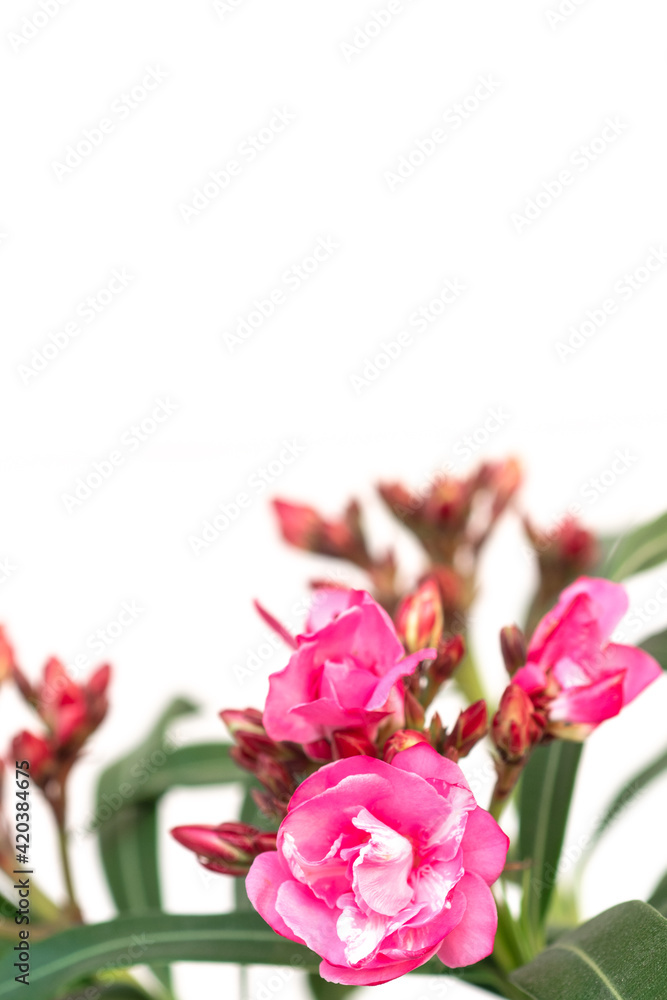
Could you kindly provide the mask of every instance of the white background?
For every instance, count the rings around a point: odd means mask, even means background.
[[[183,739],[221,736],[218,708],[261,704],[268,672],[286,662],[278,654],[243,684],[234,673],[267,634],[250,607],[255,595],[292,625],[309,580],[331,566],[280,544],[267,502],[270,494],[305,500],[334,515],[352,492],[366,503],[377,544],[398,543],[412,575],[420,570],[417,550],[374,500],[373,482],[400,477],[413,484],[448,461],[464,472],[480,457],[520,454],[528,474],[522,504],[545,526],[575,502],[590,526],[607,529],[636,523],[664,509],[664,264],[630,297],[613,288],[665,242],[664,14],[651,0],[586,0],[556,24],[556,2],[408,2],[364,48],[347,49],[381,3],[241,0],[230,14],[205,1],[70,0],[25,42],[15,38],[41,9],[34,0],[4,0],[2,7],[0,271],[2,282],[2,510],[0,554],[12,568],[0,587],[0,613],[32,677],[49,654],[100,661],[87,644],[90,633],[113,622],[125,600],[143,611],[106,653],[114,666],[111,713],[76,776],[71,822],[78,829],[89,815],[95,772],[138,740],[165,702],[176,693],[189,694],[203,705],[199,719],[176,727]],[[663,747],[667,686],[663,680],[589,741],[567,842],[573,846],[623,779]],[[664,781],[615,827],[591,860],[583,881],[583,916],[649,892],[667,865],[667,848],[655,822],[665,790]],[[497,629],[521,615],[533,578],[515,519],[507,518],[488,556],[474,638],[492,690],[499,694],[504,680],[496,643]],[[234,793],[194,791],[172,795],[163,807],[163,868],[170,911],[216,912],[230,904],[228,882],[203,883],[192,857],[167,838],[169,824],[231,818]],[[308,255],[321,236],[340,246],[245,342],[231,351],[223,336],[283,282],[283,273]],[[366,385],[352,383],[449,278],[467,286],[458,301]],[[89,919],[113,914],[90,837],[78,845],[75,877]],[[223,966],[188,966],[177,971],[181,1000],[236,987],[235,971]],[[197,556],[190,538],[242,490],[252,503]],[[84,503],[67,505],[64,495],[119,446],[125,461]],[[188,223],[183,209],[214,172],[236,157],[243,170]],[[38,813],[37,869],[47,890],[61,892],[47,816]],[[405,182],[388,182],[387,174],[438,126],[447,137]],[[115,268],[133,278],[91,324],[77,311],[82,300],[103,290]],[[171,400],[177,410],[134,452],[125,436],[160,400]],[[276,108],[295,118],[251,163],[238,147],[271,121]],[[297,442],[303,453],[262,493],[248,479],[280,455],[284,441]],[[557,348],[610,296],[619,308],[564,358]],[[105,117],[114,129],[71,170],[56,166]],[[130,114],[117,108],[151,68],[167,76]],[[4,691],[0,721],[3,748],[27,716]],[[481,78],[492,78],[494,93],[463,121],[450,110],[473,94]],[[80,332],[37,372],[37,353],[73,320]],[[660,572],[631,583],[633,604],[640,607],[658,591]],[[621,134],[592,160],[584,152],[611,118]],[[417,979],[377,989],[374,996],[419,996],[427,984]],[[631,459],[603,492],[592,481],[610,468],[619,449]],[[550,200],[543,187],[566,168],[573,182]],[[536,219],[526,225],[511,219],[542,191]],[[496,434],[482,431],[491,407],[508,414]],[[660,611],[630,638],[658,630],[667,616]],[[271,976],[259,969],[249,985],[253,998]],[[480,449],[462,458],[464,435],[476,434]],[[474,991],[452,984],[447,997],[472,996]]]

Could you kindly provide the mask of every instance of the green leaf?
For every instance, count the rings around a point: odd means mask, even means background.
[[[340,1000],[349,995],[357,988],[353,986],[347,986],[328,982],[320,977],[318,973],[310,973],[308,977],[308,984],[311,992],[315,1000]]]
[[[246,772],[240,769],[230,756],[232,745],[220,742],[196,744],[174,750],[163,766],[153,773],[142,787],[137,789],[137,797],[154,799],[175,787],[189,787],[213,785],[237,782],[247,783],[251,776]]]
[[[649,904],[662,913],[662,915],[667,917],[667,872],[665,874],[655,889],[648,901]]]
[[[176,718],[196,711],[196,705],[180,697],[171,702],[149,734],[138,747],[103,772],[99,779],[97,800],[98,816],[102,816],[109,808],[114,811],[123,806],[128,800],[154,799],[155,795],[144,788],[151,783],[177,749],[173,742],[167,739],[167,729]]]
[[[667,512],[651,522],[634,529],[618,537],[616,544],[612,546],[600,568],[600,574],[614,581],[621,581],[630,576],[658,565],[667,560]]]
[[[119,914],[147,912],[162,909],[157,848],[157,810],[156,797],[147,795],[144,786],[158,775],[169,759],[172,745],[167,739],[167,727],[178,717],[195,711],[195,705],[184,699],[175,699],[165,710],[147,737],[137,748],[102,773],[98,783],[96,816],[102,820],[98,825],[98,839],[105,876]],[[169,966],[158,965],[153,967],[153,973],[170,990]]]
[[[190,962],[199,961],[298,966],[306,971],[315,971],[320,960],[305,947],[279,936],[255,913],[196,916],[154,913],[140,916],[124,916],[108,923],[76,927],[34,944],[32,951],[29,1000],[51,1000],[71,984],[103,969],[181,961]],[[19,1000],[24,994],[25,986],[14,981],[13,957],[9,955],[0,960],[0,999]]]
[[[527,965],[510,974],[510,980],[535,1000],[656,1000],[664,996],[667,979],[667,920],[645,902],[633,901],[616,906],[561,938]]]
[[[534,751],[521,779],[519,805],[519,851],[522,860],[530,860],[532,864],[525,881],[522,915],[525,927],[533,931],[543,926],[552,892],[556,882],[556,875],[582,748],[582,744],[558,740],[545,747],[539,747]]]
[[[663,670],[667,670],[667,629],[650,637],[649,637],[639,644],[640,647],[651,655],[659,664]]]
[[[667,750],[664,750],[658,758],[635,775],[628,781],[611,802],[592,836],[590,848],[595,845],[607,829],[624,809],[643,789],[667,770]]]
[[[74,987],[65,994],[60,996],[58,1000],[89,1000],[93,997],[97,1000],[151,1000],[151,995],[139,987],[128,983],[116,983],[104,984],[89,978],[84,984]]]

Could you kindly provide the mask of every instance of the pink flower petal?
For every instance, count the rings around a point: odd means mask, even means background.
[[[565,656],[582,664],[596,664],[600,657],[600,651],[603,640],[601,625],[589,596],[582,592],[575,595],[565,606],[561,600],[555,609],[547,614],[538,625],[528,647],[528,664],[535,663],[546,669],[550,668]]]
[[[435,953],[435,949],[431,953],[417,959],[381,963],[373,963],[370,967],[357,969],[333,964],[325,960],[321,962],[319,971],[322,978],[333,983],[367,986],[379,985],[398,978],[414,970],[427,961]]]
[[[466,872],[477,874],[489,885],[498,878],[504,867],[509,846],[509,839],[491,815],[484,809],[477,807],[468,816],[464,835],[461,844],[463,852],[463,864]]]
[[[264,852],[255,858],[246,878],[246,890],[251,903],[264,919],[277,933],[297,942],[304,944],[304,940],[293,932],[276,910],[276,902],[279,889],[284,882],[291,879],[291,875],[277,852]]]
[[[580,577],[562,592],[555,608],[545,616],[537,627],[530,644],[531,649],[540,647],[551,632],[554,624],[564,618],[569,607],[575,599],[585,597],[590,606],[592,614],[599,623],[600,637],[602,642],[608,639],[628,608],[627,592],[623,586],[601,578]]]
[[[459,786],[469,791],[469,787],[461,769],[458,765],[437,753],[438,752],[426,743],[418,743],[396,754],[392,760],[392,766],[418,775],[427,780],[434,778]]]
[[[605,668],[616,671],[625,670],[625,674],[623,682],[623,705],[628,704],[651,683],[661,676],[663,672],[659,664],[645,651],[640,648],[610,643],[604,650]]]
[[[393,687],[400,678],[413,674],[420,662],[427,659],[433,659],[437,654],[436,649],[425,649],[412,654],[401,660],[385,674],[375,688],[372,696],[366,706],[367,710],[379,709],[384,706]]]
[[[522,688],[526,694],[530,695],[545,688],[547,681],[546,675],[543,669],[537,664],[530,663],[525,666],[520,668],[512,675],[511,682]]]
[[[336,964],[344,964],[346,960],[344,945],[337,933],[336,925],[341,910],[332,908],[314,895],[310,888],[292,880],[281,883],[277,893],[276,909],[280,917],[291,930],[293,940],[300,939],[321,956]]]
[[[467,872],[458,884],[456,891],[462,893],[466,900],[466,909],[460,922],[444,939],[437,952],[439,958],[447,967],[456,968],[473,964],[490,955],[493,950],[497,923],[497,909],[491,890],[480,876]]]
[[[365,591],[353,590],[331,587],[323,587],[315,590],[313,596],[306,624],[305,636],[319,631],[331,622],[339,615],[351,607],[362,605],[369,596]]]
[[[386,775],[384,763],[376,759],[363,756],[355,756],[323,766],[301,783],[292,796],[288,809],[291,812],[298,806],[340,783],[344,778],[354,775],[363,775],[376,774],[382,776]]]
[[[362,846],[353,865],[353,886],[357,895],[377,913],[393,917],[411,901],[414,892],[408,881],[413,865],[413,852],[411,842],[374,816],[365,807],[352,820],[354,826],[370,835],[368,842]]]
[[[604,677],[598,682],[589,685],[564,689],[550,705],[550,718],[556,721],[597,725],[601,722],[618,714],[623,706],[623,688],[625,671]]]
[[[285,627],[259,603],[256,599],[253,603],[257,611],[268,626],[280,636],[291,649],[297,649],[297,641]]]

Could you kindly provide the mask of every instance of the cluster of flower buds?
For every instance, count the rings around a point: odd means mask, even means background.
[[[230,753],[237,765],[253,774],[264,787],[264,791],[252,790],[253,798],[260,809],[268,816],[281,818],[285,815],[289,801],[300,780],[315,769],[314,759],[321,763],[331,760],[331,747],[324,741],[309,747],[316,756],[309,758],[302,747],[292,743],[275,741],[267,735],[262,719],[262,713],[252,707],[245,710],[223,710],[220,715],[236,744]]]
[[[347,560],[365,569],[369,568],[372,563],[361,523],[360,505],[355,500],[349,503],[341,518],[337,520],[326,520],[312,507],[294,504],[281,500],[274,500],[273,504],[284,540],[298,548],[319,554]]]
[[[172,829],[171,833],[178,842],[196,854],[199,862],[204,868],[217,873],[240,877],[246,876],[254,859],[262,852],[276,850],[276,833],[262,831],[249,825],[238,822],[227,822],[216,826],[210,825],[200,825],[180,826]]]
[[[568,515],[558,522],[550,530],[542,530],[535,527],[527,516],[523,518],[523,527],[530,546],[536,556],[539,574],[539,583],[529,616],[528,626],[531,631],[540,619],[553,605],[561,591],[581,575],[594,571],[600,560],[600,550],[596,536],[572,516]]]
[[[370,576],[379,602],[391,612],[397,603],[396,586],[396,564],[394,554],[390,551],[380,557],[373,556],[369,550],[361,520],[361,510],[357,501],[353,500],[348,504],[341,518],[334,520],[326,520],[314,508],[275,499],[273,505],[284,540],[298,548],[318,554],[348,561],[362,569]]]
[[[533,748],[540,740],[544,731],[546,720],[545,716],[537,711],[533,701],[518,684],[510,684],[504,691],[499,707],[492,721],[491,735],[502,761],[511,765],[523,764]]]
[[[521,469],[515,458],[503,462],[485,463],[469,476],[461,479],[448,475],[440,475],[430,482],[428,488],[420,493],[413,493],[399,483],[379,485],[380,495],[394,515],[418,537],[433,562],[453,566],[459,549],[469,546],[476,554],[487,539],[496,522],[509,503],[521,484]]]
[[[95,671],[86,683],[78,684],[69,675],[64,665],[54,657],[47,661],[40,682],[34,687],[18,665],[6,636],[0,630],[0,671],[6,663],[10,675],[24,699],[38,714],[45,726],[45,732],[38,734],[25,730],[15,736],[11,744],[10,755],[12,760],[29,760],[32,781],[46,792],[52,803],[61,798],[62,786],[82,747],[104,718],[108,709],[107,690],[110,679],[110,667],[105,664]]]
[[[531,546],[537,555],[541,573],[559,574],[561,582],[560,589],[582,573],[589,571],[595,566],[599,557],[599,550],[596,536],[572,516],[567,516],[551,530],[540,530],[534,527],[530,519],[524,516],[523,523],[525,532]]]
[[[383,749],[384,760],[389,764],[396,754],[418,743],[427,743],[443,756],[457,763],[461,758],[466,757],[477,743],[485,737],[489,729],[487,708],[485,700],[480,700],[459,713],[458,719],[449,733],[443,726],[439,713],[435,713],[427,729],[403,729],[393,734],[386,742]]]

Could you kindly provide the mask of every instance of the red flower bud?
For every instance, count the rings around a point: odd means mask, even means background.
[[[403,729],[393,734],[386,742],[384,748],[384,760],[389,764],[396,754],[413,746],[419,743],[425,743],[431,745],[428,736],[423,732],[407,729]]]
[[[58,765],[52,748],[46,739],[24,730],[13,738],[10,749],[10,755],[11,762],[28,760],[30,777],[36,786],[43,789],[55,775],[58,769]]]
[[[458,718],[452,730],[445,739],[443,750],[444,755],[455,762],[469,754],[472,749],[488,732],[488,715],[486,703],[483,699],[470,706],[459,714]]]
[[[524,528],[531,544],[537,554],[542,573],[560,572],[562,579],[568,579],[592,569],[598,561],[599,551],[596,536],[587,529],[575,518],[568,515],[548,530],[535,529],[528,518],[524,518]]]
[[[104,665],[92,675],[87,684],[77,684],[69,675],[64,665],[54,656],[45,665],[42,681],[37,690],[37,710],[51,732],[54,744],[59,753],[76,754],[86,740],[99,725],[105,716],[108,708],[106,693],[110,678],[110,666]]]
[[[377,757],[378,753],[374,744],[365,733],[361,732],[347,731],[343,730],[334,732],[333,737],[334,744],[338,758],[345,758],[358,755]]]
[[[427,578],[416,591],[405,598],[399,607],[396,617],[396,629],[409,654],[431,646],[436,646],[440,639],[443,628],[443,613],[439,590],[434,580]]]
[[[171,833],[177,841],[197,855],[199,861],[205,868],[219,873],[240,876],[246,875],[255,857],[266,851],[275,850],[276,844],[276,834],[264,832],[243,823],[229,822],[216,826],[204,825],[182,826],[172,829]]]
[[[322,739],[303,745],[304,752],[310,759],[319,763],[327,763],[333,760],[333,753],[331,745],[326,739]]]
[[[233,738],[236,738],[237,732],[243,732],[254,733],[260,735],[265,735],[262,719],[262,713],[256,709],[252,708],[244,710],[227,709],[220,712],[220,716],[229,730]]]
[[[526,664],[527,654],[527,644],[526,639],[522,631],[515,625],[502,628],[500,632],[500,639],[501,649],[505,665],[510,677],[521,667]]]
[[[510,684],[505,690],[498,710],[492,722],[491,735],[502,759],[508,763],[518,763],[524,759],[543,734],[542,717],[536,716],[532,701],[522,688],[515,684]]]
[[[283,537],[287,542],[299,548],[325,555],[349,560],[365,568],[369,567],[371,563],[361,525],[359,504],[353,500],[347,507],[342,518],[338,520],[326,520],[313,508],[302,505],[297,505],[276,499],[273,503]]]
[[[465,656],[465,639],[459,634],[448,640],[441,640],[437,648],[437,656],[428,669],[428,674],[441,684],[450,678]]]
[[[12,676],[16,668],[16,662],[13,648],[6,635],[4,628],[0,625],[0,685]]]

